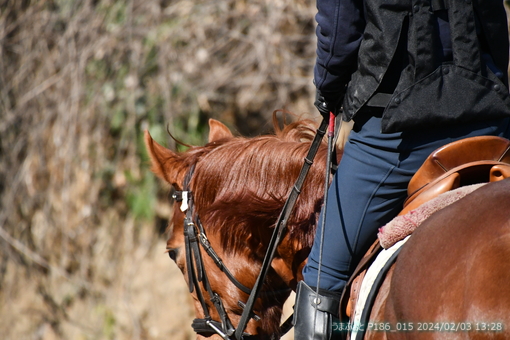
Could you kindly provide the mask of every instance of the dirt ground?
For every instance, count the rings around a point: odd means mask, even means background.
[[[13,282],[7,281],[0,300],[0,339],[11,340],[104,339],[157,339],[187,340],[195,338],[190,325],[193,318],[190,296],[181,273],[164,252],[165,242],[160,240],[150,249],[137,249],[124,263],[124,270],[116,275],[116,281],[100,292],[96,287],[94,292],[88,293],[64,311],[56,311],[57,317],[51,318],[46,311],[48,302],[41,298],[41,286],[37,284],[18,286]],[[58,275],[48,279],[53,280],[62,295],[73,296],[72,292],[77,289],[76,282],[68,282]],[[48,296],[56,292],[46,292]]]
[[[57,317],[52,319],[46,312],[48,302],[40,297],[41,286],[36,284],[19,286],[8,279],[0,301],[0,340],[65,340],[108,339],[133,340],[139,339],[156,340],[189,340],[197,338],[190,325],[194,317],[191,298],[181,272],[164,252],[166,242],[162,239],[145,249],[139,248],[124,260],[124,270],[116,275],[116,280],[102,292],[96,291],[97,297],[92,293],[75,302],[64,312],[57,312]],[[71,296],[77,286],[75,282],[68,282],[60,276],[52,276],[53,286],[58,288],[61,292],[48,292],[48,294]],[[291,314],[294,301],[294,294],[287,301],[285,317]],[[293,336],[292,330],[281,339],[291,340]]]

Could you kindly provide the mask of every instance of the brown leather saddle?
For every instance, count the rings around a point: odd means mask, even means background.
[[[510,141],[504,138],[492,136],[480,136],[460,140],[446,145],[434,151],[426,160],[410,181],[408,188],[408,197],[404,203],[403,209],[399,215],[403,215],[443,193],[465,185],[487,182],[494,182],[510,177]],[[355,304],[362,281],[367,269],[381,249],[379,241],[375,241],[352,275],[342,295],[340,303],[340,314],[344,321],[353,314]]]

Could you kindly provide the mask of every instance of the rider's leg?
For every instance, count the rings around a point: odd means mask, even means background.
[[[303,272],[305,284],[300,282],[295,309],[295,340],[316,339],[332,339],[322,335],[332,333],[330,324],[316,322],[308,315],[313,315],[317,321],[332,320],[338,310],[333,313],[325,309],[318,309],[316,313],[312,304],[306,304],[306,300],[301,293],[304,289],[308,295],[314,296],[309,287],[316,287],[320,285],[322,295],[339,296],[350,274],[354,255],[363,253],[359,239],[368,244],[375,240],[376,233],[372,230],[357,228],[344,228],[343,226],[359,225],[367,205],[366,201],[372,201],[379,188],[378,184],[383,182],[393,167],[385,164],[398,161],[398,153],[387,152],[384,158],[394,158],[389,161],[382,161],[382,155],[368,154],[372,149],[363,147],[365,143],[358,142],[360,131],[353,131],[350,136],[336,174],[330,187],[326,218],[324,244],[320,281],[318,279],[319,262],[320,230],[323,213],[318,223],[316,236],[311,254]],[[386,145],[389,150],[396,149],[400,142],[400,134],[384,135]],[[372,183],[360,185],[353,182],[358,179]],[[302,312],[303,304],[308,311]],[[375,121],[366,123],[375,125]],[[380,206],[380,210],[389,208]],[[401,191],[406,191],[404,185]],[[380,204],[385,204],[383,199]],[[370,242],[366,241],[369,237]]]
[[[432,151],[450,142],[463,138],[480,135],[497,135],[509,137],[509,120],[474,124],[451,128],[438,129],[431,131],[402,134],[380,134],[380,118],[372,117],[361,127],[355,126],[345,147],[342,159],[329,191],[321,266],[320,282],[318,273],[319,265],[322,215],[318,224],[316,236],[307,264],[303,270],[304,280],[309,287],[319,286],[324,292],[340,294],[358,262],[376,238],[377,229],[391,220],[399,211],[407,195],[407,185],[410,179]],[[301,323],[307,320],[296,320]],[[315,326],[310,324],[311,330]],[[299,340],[305,338],[294,337]]]
[[[496,135],[509,137],[509,119],[489,122],[483,122],[451,128],[446,128],[429,131],[398,134],[380,134],[380,118],[372,117],[360,128],[353,130],[346,145],[340,164],[329,190],[320,280],[320,288],[340,293],[354,268],[376,238],[377,229],[387,223],[399,212],[406,197],[408,182],[430,153],[448,143],[464,138],[481,135]],[[305,282],[310,286],[317,286],[320,249],[322,214],[321,215],[313,246],[303,273]]]

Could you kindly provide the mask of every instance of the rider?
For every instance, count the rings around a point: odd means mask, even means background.
[[[303,272],[304,280],[299,283],[295,309],[295,339],[331,339],[331,323],[338,310],[338,299],[349,277],[368,248],[375,241],[378,228],[391,220],[401,209],[407,194],[408,182],[429,154],[439,147],[459,139],[481,135],[494,135],[510,138],[510,103],[507,73],[509,47],[507,22],[502,0],[317,0],[317,55],[313,79],[317,89],[316,105],[323,116],[338,114],[343,107],[342,117],[344,121],[354,120],[354,126],[347,141],[342,158],[329,190],[326,216],[320,215],[314,244]],[[325,224],[321,269],[319,274],[321,227],[323,217]],[[319,288],[319,305],[314,304],[318,284]]]

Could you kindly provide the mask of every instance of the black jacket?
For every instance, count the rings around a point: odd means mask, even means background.
[[[365,106],[385,106],[382,123],[382,132],[391,132],[476,121],[492,119],[510,115],[510,99],[507,88],[508,36],[506,16],[502,0],[367,0],[363,2],[354,0],[337,0],[336,13],[331,9],[321,15],[321,8],[327,8],[324,1],[318,0],[318,55],[315,72],[315,83],[320,91],[330,92],[337,88],[339,93],[344,91],[344,84],[348,82],[343,104],[345,119],[350,120]],[[331,45],[328,51],[334,55],[325,62],[321,55],[324,50],[324,35],[320,20],[334,15],[339,16],[341,8],[350,8],[345,3],[350,3],[357,10],[358,18],[352,16],[350,20],[355,22],[348,27],[362,29],[362,35],[358,37],[351,32],[346,32],[350,38],[343,36],[342,32],[335,32],[341,39],[328,35]],[[353,49],[353,42],[358,42],[358,46]],[[350,53],[341,50],[344,45]],[[352,67],[355,59],[357,67]]]

